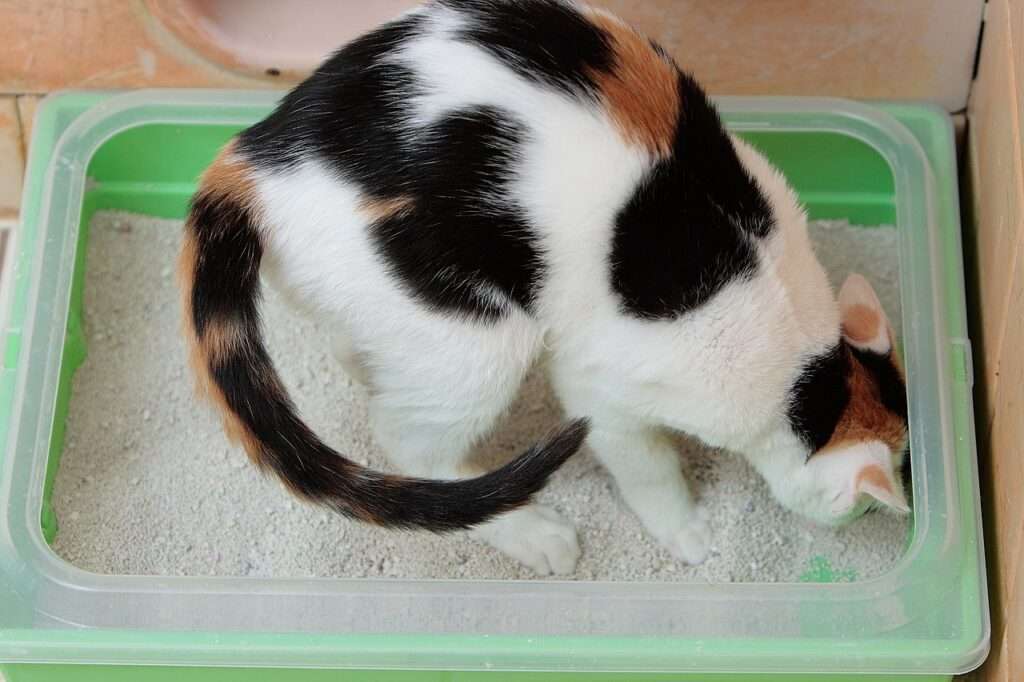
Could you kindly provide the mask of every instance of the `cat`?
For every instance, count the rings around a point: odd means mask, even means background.
[[[622,496],[652,535],[682,561],[697,564],[707,556],[711,534],[706,513],[691,494],[667,432],[682,431],[747,457],[781,504],[818,522],[840,525],[875,507],[909,513],[904,486],[907,440],[906,388],[889,321],[868,281],[851,274],[836,298],[808,240],[806,214],[782,175],[753,147],[728,132],[700,86],[661,48],[607,12],[562,0],[434,0],[347,44],[284,98],[270,115],[230,140],[204,175],[189,212],[180,266],[186,333],[199,386],[218,406],[227,429],[259,467],[274,473],[297,495],[359,520],[384,526],[444,531],[464,528],[540,574],[570,574],[581,552],[571,523],[530,499],[584,441],[616,480]],[[264,347],[259,315],[261,278],[335,330],[337,358],[368,387],[375,437],[403,475],[371,472],[325,445],[299,418]],[[465,455],[507,409],[528,369],[542,361],[570,421],[559,431],[494,472],[475,471]]]

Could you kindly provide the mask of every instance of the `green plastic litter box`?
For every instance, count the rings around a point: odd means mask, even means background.
[[[945,680],[980,664],[988,651],[989,629],[973,428],[971,358],[966,326],[954,148],[947,114],[928,106],[795,98],[722,98],[717,101],[729,126],[763,150],[788,175],[814,218],[845,218],[860,224],[898,225],[903,344],[909,384],[915,523],[904,557],[886,574],[868,581],[779,584],[658,584],[622,582],[199,578],[91,574],[62,561],[47,545],[58,528],[48,501],[62,446],[72,375],[87,353],[80,320],[86,228],[96,210],[116,209],[181,219],[200,172],[230,135],[266,114],[280,93],[155,90],[124,94],[71,92],[48,97],[37,113],[3,337],[0,410],[0,666],[9,682],[170,681],[187,671],[188,680],[302,681],[615,680],[892,680],[914,674],[925,680]]]

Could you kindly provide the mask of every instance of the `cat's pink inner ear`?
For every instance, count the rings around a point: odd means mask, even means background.
[[[878,464],[869,464],[860,469],[857,475],[855,486],[858,495],[867,494],[891,508],[902,513],[909,513],[911,510],[901,489],[890,472]]]
[[[883,354],[888,353],[892,346],[889,324],[877,295],[867,280],[859,274],[851,274],[844,283],[839,294],[839,302],[843,335],[847,342],[857,348]]]

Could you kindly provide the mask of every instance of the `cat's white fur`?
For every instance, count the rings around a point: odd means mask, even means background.
[[[527,122],[530,132],[509,199],[525,208],[532,224],[539,226],[549,268],[533,317],[508,304],[509,314],[496,324],[457,324],[415,302],[390,274],[371,243],[359,191],[310,158],[285,172],[260,172],[257,184],[266,219],[264,276],[303,308],[331,321],[337,330],[339,358],[371,387],[371,411],[377,439],[402,472],[435,479],[466,476],[462,458],[508,407],[527,371],[542,355],[566,412],[591,418],[590,448],[615,478],[623,496],[651,533],[680,559],[697,564],[707,556],[710,534],[706,514],[692,497],[665,429],[685,430],[712,445],[744,452],[783,504],[828,523],[844,518],[857,500],[851,482],[867,461],[887,462],[875,452],[885,445],[867,444],[805,466],[806,451],[785,421],[788,391],[804,360],[838,342],[840,310],[808,240],[805,215],[782,176],[754,149],[734,138],[737,153],[768,199],[779,226],[759,248],[760,268],[754,279],[730,283],[702,307],[674,321],[646,321],[623,315],[607,278],[612,221],[652,162],[647,152],[625,141],[604,110],[527,81],[475,46],[446,38],[461,20],[455,12],[434,7],[433,29],[404,47],[397,56],[426,86],[413,103],[412,129],[467,105],[498,105]],[[542,574],[571,572],[580,552],[573,526],[550,509],[533,504],[475,529],[476,535]]]

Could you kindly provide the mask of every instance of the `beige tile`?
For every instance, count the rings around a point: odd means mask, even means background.
[[[145,5],[152,15],[182,43],[209,61],[225,66],[231,70],[263,77],[273,71],[280,80],[300,77],[336,50],[340,45],[421,4],[420,0],[374,0],[370,2],[339,2],[335,0],[302,0],[303,12],[295,12],[295,3],[267,2],[146,0]]]
[[[121,88],[155,86],[180,86],[269,87],[272,83],[243,77],[204,60],[178,42],[150,16],[142,2],[125,2],[121,0],[33,0],[28,2],[0,1],[0,92],[12,94],[42,93],[65,88]]]
[[[0,96],[0,216],[9,216],[17,213],[20,201],[24,164],[21,140],[21,131],[14,96]]]
[[[1021,150],[1021,121],[1017,115],[1017,101],[1021,91],[1013,65],[1007,18],[1008,8],[1006,0],[992,0],[990,7],[980,66],[980,74],[971,98],[968,114],[970,119],[968,159],[974,234],[969,235],[968,243],[973,243],[971,269],[977,280],[974,313],[979,320],[974,333],[981,369],[979,383],[982,389],[981,430],[991,423],[1000,353],[1007,314],[1010,286],[1014,278],[1014,255],[1020,247],[1024,230],[1024,167]]]
[[[931,100],[954,112],[965,106],[983,0],[850,0],[840,3],[830,0],[727,0],[594,0],[620,14],[663,43],[717,94],[806,94]],[[228,50],[198,50],[182,27],[159,21],[177,15],[166,10],[169,0],[127,3],[122,0],[35,0],[31,2],[5,2],[0,27],[0,92],[43,92],[65,87],[216,86],[278,86],[287,79],[269,80],[260,73],[247,73]],[[351,35],[347,25],[367,11],[353,8],[353,19],[336,27],[340,42]],[[314,15],[316,21],[328,21],[339,12],[308,12],[295,20]]]

